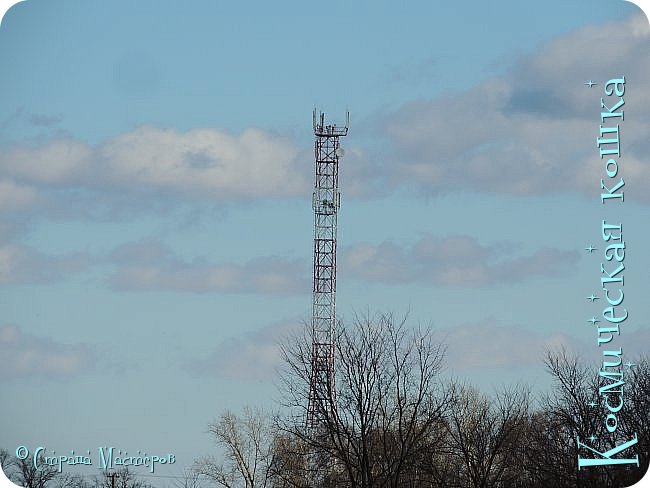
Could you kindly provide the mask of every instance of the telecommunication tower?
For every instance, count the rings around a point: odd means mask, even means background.
[[[347,112],[345,126],[325,125],[324,113],[320,112],[318,116],[314,108],[313,117],[313,128],[315,136],[315,181],[312,203],[314,214],[313,292],[312,313],[312,340],[310,386],[307,414],[307,426],[317,427],[328,413],[332,413],[334,409],[335,384],[334,379],[334,356],[335,348],[334,339],[335,319],[337,224],[337,216],[340,205],[340,195],[338,187],[339,167],[339,158],[344,154],[338,138],[347,135],[349,126],[349,112]]]

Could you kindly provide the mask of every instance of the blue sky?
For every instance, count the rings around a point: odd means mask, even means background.
[[[277,339],[310,316],[313,142],[310,113],[315,105],[335,122],[351,111],[351,127],[341,168],[342,207],[339,222],[338,313],[344,320],[360,310],[411,312],[412,323],[431,324],[449,344],[448,371],[484,387],[520,380],[546,385],[540,357],[545,345],[566,345],[598,359],[587,319],[599,311],[583,298],[598,289],[600,257],[587,255],[582,247],[597,242],[602,218],[621,219],[630,251],[626,259],[625,289],[630,318],[620,339],[627,355],[642,353],[650,340],[647,268],[650,169],[647,164],[650,66],[648,24],[635,6],[622,1],[493,2],[462,9],[447,2],[414,2],[403,8],[387,2],[331,2],[326,9],[303,2],[244,4],[211,2],[25,1],[11,8],[0,26],[0,383],[0,446],[13,450],[19,445],[83,450],[101,445],[177,453],[179,470],[212,449],[205,425],[224,408],[238,409],[248,403],[273,408]],[[596,146],[603,81],[624,74],[628,80],[625,121],[621,123],[626,202],[618,208],[603,207],[599,202],[601,169]],[[582,84],[590,78],[602,84],[591,89]]]

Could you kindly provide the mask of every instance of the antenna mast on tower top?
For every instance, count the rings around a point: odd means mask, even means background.
[[[325,114],[321,112],[317,115],[315,108],[313,114],[313,126],[315,137],[315,182],[312,203],[314,211],[313,295],[312,310],[312,346],[310,387],[307,414],[307,426],[315,428],[335,411],[334,402],[335,389],[334,376],[334,358],[335,346],[334,341],[335,319],[337,224],[337,216],[340,205],[340,195],[338,186],[339,166],[339,158],[344,155],[338,138],[347,135],[349,126],[349,112],[347,112],[345,126],[325,125]]]

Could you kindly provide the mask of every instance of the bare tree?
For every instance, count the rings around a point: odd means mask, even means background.
[[[281,428],[307,445],[315,458],[323,461],[320,469],[326,474],[323,483],[366,488],[377,486],[398,487],[417,482],[417,466],[432,438],[443,434],[438,429],[449,399],[443,391],[439,378],[444,352],[443,347],[434,341],[429,330],[407,328],[405,316],[398,320],[391,314],[355,316],[351,327],[338,326],[335,339],[335,375],[336,391],[331,405],[324,401],[316,405],[318,418],[322,419],[319,429],[305,427],[306,406],[310,383],[311,337],[307,328],[305,333],[288,339],[281,347],[285,366],[281,376],[283,397],[292,415],[281,423]]]
[[[530,434],[530,441],[527,451],[529,469],[534,480],[540,485],[549,484],[560,487],[579,486],[591,486],[586,484],[595,480],[583,479],[588,473],[580,473],[577,464],[577,437],[584,439],[591,435],[600,437],[604,429],[597,420],[594,409],[589,405],[598,402],[598,383],[597,376],[581,363],[578,357],[570,354],[566,350],[546,351],[545,363],[548,373],[555,379],[552,391],[543,395],[540,403],[540,407],[533,417]]]
[[[646,357],[641,357],[636,360],[636,364],[630,367],[626,374],[625,401],[626,407],[622,412],[620,424],[620,428],[625,439],[632,439],[635,435],[638,439],[637,451],[640,463],[634,479],[641,478],[640,474],[647,472],[649,468],[650,456],[650,360]]]
[[[274,438],[273,447],[273,459],[271,467],[272,488],[310,488],[312,485],[307,475],[309,471],[307,464],[308,460],[308,446],[299,438],[290,434],[277,432]]]
[[[7,470],[9,467],[11,461],[11,457],[9,453],[6,449],[2,448],[0,448],[0,467],[2,467],[6,475]]]
[[[595,369],[585,366],[578,357],[563,350],[547,353],[545,365],[555,381],[552,393],[544,395],[530,427],[530,440],[527,451],[528,469],[537,486],[580,487],[596,487],[628,486],[641,478],[647,468],[648,458],[649,394],[650,377],[647,361],[643,360],[631,371],[621,369],[623,382],[625,405],[617,414],[619,426],[613,432],[609,432],[605,421],[607,410],[603,405],[602,392],[610,390],[612,383]],[[577,439],[603,454],[623,444],[636,434],[639,442],[636,446],[639,457],[640,465],[605,465],[579,469],[578,462],[579,447]]]
[[[138,478],[136,474],[127,467],[111,472],[106,471],[100,476],[94,478],[93,484],[94,488],[152,488],[151,484]],[[115,477],[114,485],[111,477],[114,473]]]
[[[529,410],[529,391],[522,387],[501,390],[493,397],[489,397],[471,388],[461,386],[454,388],[454,402],[446,423],[449,435],[445,443],[447,459],[460,469],[452,479],[447,481],[447,486],[483,488],[492,487],[514,487],[521,479],[524,462],[523,456],[524,440],[527,433]]]
[[[261,411],[246,407],[243,417],[239,417],[230,411],[223,413],[220,418],[209,424],[208,431],[213,437],[216,443],[222,450],[223,457],[210,456],[197,461],[195,467],[196,471],[218,485],[228,488],[244,487],[249,488],[263,488],[270,485],[270,479],[272,459],[272,436],[268,419]]]
[[[58,475],[57,468],[42,462],[42,456],[38,456],[41,461],[36,467],[32,458],[21,459],[10,455],[4,448],[0,454],[3,470],[9,479],[15,483],[26,488],[45,488],[46,484]]]
[[[195,469],[187,468],[182,471],[182,475],[175,479],[173,483],[173,488],[202,488],[204,485],[201,473]]]
[[[66,473],[64,472],[59,474],[53,479],[53,483],[54,488],[93,488],[94,484],[83,476],[79,474]]]

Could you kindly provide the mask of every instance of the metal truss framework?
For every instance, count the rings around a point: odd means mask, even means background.
[[[334,354],[335,350],[334,337],[335,319],[337,225],[337,216],[340,205],[340,195],[338,187],[339,158],[342,154],[340,147],[339,138],[347,135],[349,124],[349,113],[346,113],[346,126],[325,125],[324,113],[320,113],[318,119],[314,109],[313,118],[313,126],[315,137],[315,183],[312,201],[314,212],[313,298],[312,307],[312,349],[310,387],[307,414],[307,425],[314,428],[321,424],[328,412],[334,409],[335,384],[334,377]]]

